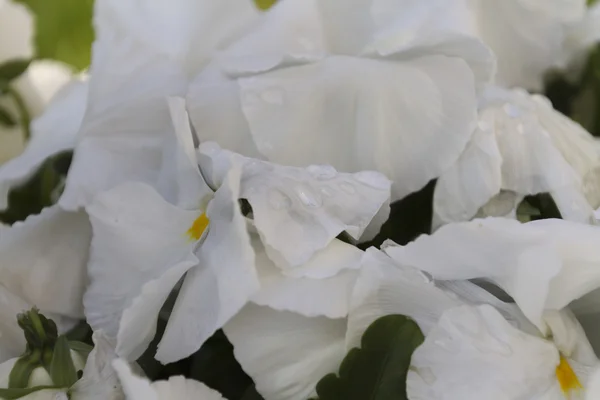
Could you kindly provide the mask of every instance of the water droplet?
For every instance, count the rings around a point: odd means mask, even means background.
[[[353,174],[353,176],[357,181],[373,188],[381,190],[385,190],[389,189],[390,185],[390,181],[382,174],[378,172],[372,171],[364,171]]]
[[[522,111],[520,107],[511,103],[506,103],[503,107],[503,109],[506,114],[507,115],[512,118],[518,118],[522,116]]]
[[[268,152],[272,151],[274,147],[271,141],[267,140],[266,140],[262,142],[261,150]]]
[[[277,189],[271,189],[268,194],[268,200],[270,204],[273,208],[277,210],[281,210],[289,208],[292,206],[292,201],[289,196]]]
[[[356,189],[354,185],[352,183],[348,182],[342,182],[339,186],[341,190],[348,194],[354,194],[356,193]]]
[[[303,204],[309,207],[313,207],[314,208],[322,206],[322,199],[320,195],[316,194],[312,188],[306,184],[301,184],[296,187],[296,192],[298,196]]]
[[[333,167],[329,165],[310,165],[307,169],[310,174],[316,179],[321,180],[326,180],[333,179],[337,174],[337,170]]]
[[[327,187],[323,187],[320,189],[322,194],[326,197],[332,198],[335,194],[334,190],[331,188]]]
[[[264,90],[261,92],[260,96],[263,101],[270,104],[278,105],[282,105],[284,101],[284,92],[279,88],[272,87]]]
[[[519,134],[524,135],[526,132],[524,124],[520,123],[516,125],[516,130]]]

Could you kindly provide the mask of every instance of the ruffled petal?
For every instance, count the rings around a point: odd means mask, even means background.
[[[47,158],[66,150],[70,150],[75,146],[76,138],[86,107],[88,84],[82,81],[73,81],[64,88],[56,95],[47,107],[46,111],[31,123],[32,137],[23,153],[0,167],[0,211],[8,207],[8,194],[11,189],[25,182],[31,177]]]
[[[58,205],[43,209],[39,215],[32,215],[22,222],[18,222],[7,228],[0,229],[0,283],[31,304],[37,306],[43,311],[50,312],[74,318],[83,318],[82,298],[86,282],[86,266],[91,233],[88,217],[85,212],[65,212]]]
[[[330,166],[312,166],[305,169],[281,166],[258,160],[243,157],[225,150],[220,150],[216,144],[211,142],[200,145],[202,170],[210,176],[209,180],[218,186],[231,161],[241,160],[242,168],[242,178],[240,197],[247,199],[252,207],[254,222],[264,244],[270,248],[271,256],[276,252],[281,260],[275,260],[277,264],[289,264],[292,268],[306,263],[318,251],[324,248],[343,231],[348,232],[357,241],[389,198],[391,182],[380,173],[367,171],[354,174],[340,173]]]
[[[345,355],[344,340],[346,321],[342,319],[334,320],[322,317],[308,318],[294,313],[276,311],[269,308],[250,304],[244,309],[224,327],[225,334],[234,346],[234,354],[244,370],[255,381],[257,390],[265,399],[276,400],[301,399],[310,397],[314,393],[317,382],[326,374],[337,371],[341,362]]]
[[[246,227],[246,221],[240,210],[238,201],[240,186],[240,168],[234,165],[209,205],[206,213],[210,223],[208,234],[196,253],[200,264],[188,273],[181,288],[156,355],[156,359],[164,363],[173,362],[186,357],[198,350],[206,340],[232,318],[249,300],[252,295],[258,291],[259,283],[255,267],[255,256]]]
[[[119,336],[118,349],[128,353],[141,343],[147,344],[153,336],[158,312],[163,301],[183,273],[196,264],[192,251],[196,240],[187,233],[200,213],[178,209],[166,202],[150,187],[141,183],[128,183],[99,195],[88,209],[94,233],[91,248],[90,262],[88,268],[90,283],[84,299],[87,320],[94,329],[102,329],[111,337]],[[127,314],[123,314],[129,307],[133,308]],[[127,327],[119,326],[126,322],[130,323]],[[143,323],[139,321],[141,315],[144,319]],[[133,340],[126,343],[124,339]]]
[[[291,311],[308,317],[325,316],[331,318],[342,318],[347,316],[350,298],[358,273],[355,269],[359,267],[362,252],[353,246],[339,247],[333,243],[321,252],[330,254],[317,254],[314,260],[308,261],[311,265],[308,276],[286,276],[269,258],[259,240],[254,240],[254,248],[256,255],[256,263],[261,289],[251,299],[254,303],[281,311]],[[319,275],[320,270],[326,270],[334,268],[335,274]]]
[[[160,46],[145,36],[148,29],[139,30],[140,27],[154,27],[152,32],[160,32],[166,40],[173,37],[155,26],[156,14],[131,12],[135,4],[130,1],[100,1],[95,3],[95,13],[96,41],[94,45],[88,102],[77,145],[64,192],[60,200],[60,205],[69,210],[87,206],[96,194],[128,181],[140,181],[155,185],[161,164],[163,139],[172,136],[173,128],[166,97],[186,94],[187,79],[182,67],[172,55]],[[162,18],[165,10],[175,13],[179,6],[154,8]],[[153,6],[147,5],[140,9],[146,11]]]
[[[401,62],[332,56],[318,63],[304,66],[280,69],[256,77],[239,79],[242,107],[258,150],[270,160],[280,164],[300,166],[329,163],[343,171],[378,170],[393,180],[393,199],[399,199],[421,188],[430,180],[438,176],[456,160],[470,137],[475,121],[475,90],[472,72],[463,60],[439,56],[426,56]]]
[[[426,337],[424,342],[413,354],[407,380],[407,397],[412,400],[471,399],[474,392],[479,397],[492,400],[543,399],[561,399],[563,394],[557,381],[555,371],[559,363],[559,353],[551,342],[523,333],[512,326],[491,306],[484,305],[477,307],[465,306],[448,310]]]
[[[434,205],[435,219],[443,223],[466,221],[475,216],[478,210],[500,192],[502,181],[501,171],[502,161],[494,133],[484,121],[480,121],[479,126],[465,150],[456,163],[439,178],[436,185],[434,196]]]
[[[117,376],[112,366],[112,362],[116,359],[114,344],[100,330],[93,333],[94,348],[88,357],[81,379],[77,381],[70,390],[71,399],[76,400],[123,400],[123,393]]]
[[[134,375],[127,363],[120,359],[113,362],[114,367],[124,388],[127,400],[224,400],[224,398],[217,392],[209,388],[201,382],[191,379],[186,379],[182,376],[173,376],[166,380],[151,382],[144,378],[140,377]]]

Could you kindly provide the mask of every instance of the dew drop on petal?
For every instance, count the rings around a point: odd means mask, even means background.
[[[299,198],[304,205],[308,207],[314,207],[312,208],[320,207],[323,203],[321,196],[314,191],[311,187],[305,184],[301,184],[296,187],[296,192]]]
[[[323,187],[320,189],[323,196],[330,198],[334,196],[335,194],[334,190],[332,188],[328,187]]]
[[[337,170],[333,167],[329,165],[312,165],[307,168],[312,177],[319,180],[326,180],[333,179],[337,174]]]
[[[507,115],[512,118],[517,118],[521,117],[523,113],[522,112],[521,108],[511,103],[506,103],[503,107],[503,109],[506,114]]]
[[[390,181],[382,174],[374,171],[362,171],[354,174],[353,176],[357,181],[373,188],[381,190],[385,190],[389,189],[390,185]]]
[[[268,200],[270,204],[273,208],[277,210],[281,210],[289,208],[292,206],[292,201],[289,196],[277,189],[270,189],[268,193]]]
[[[516,130],[519,134],[524,135],[526,132],[524,124],[520,123],[516,125]]]

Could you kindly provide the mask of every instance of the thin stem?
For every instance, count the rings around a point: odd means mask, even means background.
[[[20,123],[24,132],[24,136],[26,141],[30,140],[31,134],[30,128],[31,116],[24,100],[22,96],[13,87],[9,86],[6,90],[5,93],[12,98],[16,105],[18,109],[20,116]]]

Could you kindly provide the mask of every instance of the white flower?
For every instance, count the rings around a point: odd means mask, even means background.
[[[65,209],[74,210],[88,205],[96,194],[130,180],[156,184],[162,161],[162,142],[171,139],[173,130],[166,98],[173,95],[186,95],[189,74],[195,74],[208,60],[212,53],[230,40],[239,30],[258,17],[258,11],[247,0],[207,1],[185,0],[148,2],[136,0],[100,0],[95,2],[94,19],[96,38],[93,48],[89,100],[73,162],[60,203]]]
[[[503,190],[517,195],[507,201],[513,210],[519,199],[527,195],[550,192],[564,219],[582,222],[593,222],[593,210],[600,205],[600,153],[593,137],[579,125],[553,109],[548,100],[540,95],[531,95],[522,90],[507,90],[496,87],[488,87],[481,99],[479,124],[467,148],[455,164],[440,176],[434,195],[435,226],[454,221],[463,221],[474,217],[479,210]]]
[[[408,398],[412,400],[472,398],[503,399],[574,398],[586,384],[588,375],[598,361],[580,325],[569,310],[545,311],[543,318],[548,330],[542,333],[533,326],[514,304],[504,303],[479,287],[464,281],[432,281],[402,261],[396,263],[375,250],[368,250],[355,291],[348,324],[347,340],[349,347],[356,345],[367,326],[382,315],[403,314],[414,318],[425,334],[425,342],[413,354],[407,380]],[[440,251],[433,246],[429,252]]]
[[[117,354],[128,359],[135,359],[143,352],[154,335],[158,312],[172,289],[185,273],[185,279],[158,350],[157,359],[164,362],[176,361],[196,351],[204,341],[232,317],[256,294],[259,302],[280,302],[278,307],[285,308],[286,272],[290,277],[327,278],[352,265],[353,256],[358,250],[333,239],[345,230],[357,240],[361,237],[375,215],[379,213],[389,198],[390,182],[378,173],[339,174],[330,167],[304,169],[278,166],[257,160],[253,160],[222,150],[214,143],[206,143],[200,146],[199,156],[203,174],[214,188],[215,192],[205,183],[196,160],[190,128],[182,99],[171,99],[171,108],[178,138],[165,151],[170,161],[161,172],[160,187],[169,200],[165,199],[151,186],[137,182],[126,183],[99,195],[88,208],[94,232],[89,269],[91,283],[85,297],[86,315],[91,325],[117,338]],[[258,273],[268,292],[257,295],[261,283],[255,267],[255,253],[238,201],[246,198],[252,207],[254,221],[261,241],[282,271],[273,273],[273,262]],[[332,306],[332,313],[345,313]]]
[[[393,201],[421,188],[455,161],[470,137],[475,123],[476,87],[493,76],[494,62],[491,53],[476,39],[431,28],[444,19],[438,8],[420,6],[418,1],[400,5],[387,2],[356,1],[350,6],[341,0],[282,0],[267,12],[260,24],[226,49],[195,78],[187,97],[190,116],[200,140],[213,140],[232,151],[286,165],[330,164],[341,171],[378,170],[394,181]]]
[[[159,381],[151,382],[144,378],[136,376],[132,373],[131,369],[127,363],[122,359],[118,359],[113,362],[114,369],[117,371],[126,395],[126,400],[224,400],[224,398],[217,392],[209,388],[201,382],[190,379],[186,379],[182,376],[173,376],[167,381]]]
[[[67,66],[59,62],[43,61],[35,61],[25,74],[14,82],[15,89],[21,94],[31,116],[38,116],[52,97],[71,77],[71,71]],[[8,0],[0,0],[0,64],[18,58],[33,58],[33,19],[26,7]],[[8,128],[0,126],[0,164],[19,154],[25,146],[22,127]],[[0,100],[0,106],[9,108],[12,113],[18,114],[11,99],[4,97]]]
[[[588,382],[588,387],[586,396],[585,400],[595,400],[600,399],[600,367],[591,376]]]

